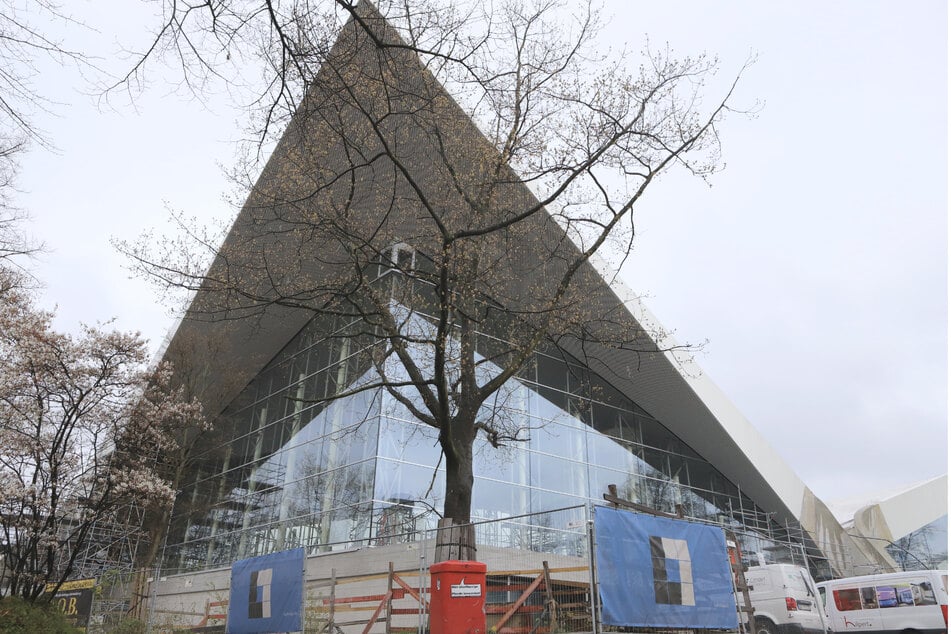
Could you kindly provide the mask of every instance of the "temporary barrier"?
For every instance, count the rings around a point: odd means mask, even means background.
[[[448,574],[447,566],[472,563],[455,560],[434,565],[436,545],[456,541],[434,529],[404,533],[387,532],[384,542],[343,543],[306,556],[307,574],[302,588],[304,628],[308,632],[362,634],[417,634],[431,632],[522,634],[562,631],[601,633],[601,624],[612,625],[630,604],[651,602],[668,614],[709,610],[704,604],[710,595],[706,560],[715,557],[725,566],[724,582],[715,581],[712,587],[728,589],[723,611],[736,617],[725,541],[718,540],[715,548],[692,530],[656,527],[614,548],[608,535],[598,537],[588,508],[582,506],[476,523],[475,535],[484,567],[476,577],[470,568]],[[157,582],[142,590],[148,610],[140,617],[157,630],[223,627],[227,612],[238,613],[237,621],[263,621],[268,600],[287,598],[290,592],[267,590],[266,569],[274,568],[270,563],[247,570],[230,611],[228,570],[222,568],[166,578],[158,571],[147,571]],[[739,533],[731,541],[755,554],[765,540],[761,534]],[[699,628],[730,629],[736,625],[706,614],[690,621]],[[94,612],[90,634],[106,634],[114,624]],[[624,589],[632,587],[630,580],[617,578],[620,571],[642,572],[635,597]],[[653,627],[681,628],[672,619],[650,618]],[[590,554],[598,551],[611,560],[596,568]],[[466,614],[455,609],[474,599],[477,608]],[[443,601],[430,612],[431,589]],[[284,576],[275,568],[271,573],[272,585]],[[642,551],[643,559],[633,560],[633,550]],[[790,546],[783,554],[805,553]],[[271,602],[271,615],[284,611]],[[748,558],[736,556],[734,563],[741,566]],[[721,536],[721,526],[706,526]],[[611,508],[594,512],[610,516]],[[302,573],[303,563],[292,567]]]

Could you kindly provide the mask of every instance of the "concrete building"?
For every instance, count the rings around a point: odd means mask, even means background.
[[[433,255],[431,239],[407,179],[431,188],[449,214],[458,212],[461,196],[452,194],[448,175],[434,168],[434,152],[446,152],[465,165],[467,182],[480,182],[496,150],[415,58],[400,50],[395,68],[357,24],[348,23],[331,53],[340,62],[320,71],[314,90],[278,145],[166,351],[182,372],[201,377],[201,395],[217,429],[192,462],[171,521],[162,567],[167,574],[227,567],[234,560],[300,546],[315,555],[397,543],[408,533],[434,528],[444,496],[437,431],[419,422],[405,402],[383,389],[354,390],[375,379],[372,329],[353,312],[316,308],[324,299],[317,290],[346,275],[336,250],[311,235],[346,204],[346,217],[380,221],[376,251],[388,255],[360,271],[379,286],[405,286],[408,273]],[[669,513],[680,507],[686,517],[736,529],[748,555],[764,561],[807,561],[818,578],[847,575],[879,563],[877,556],[855,546],[852,537],[697,365],[679,352],[638,298],[618,284],[608,284],[589,263],[578,277],[585,301],[610,315],[614,329],[637,336],[638,347],[565,339],[539,345],[523,371],[504,385],[505,402],[493,414],[506,416],[514,429],[531,430],[520,440],[495,449],[487,439],[477,440],[472,511],[474,520],[505,519],[537,530],[529,543],[522,532],[481,536],[491,547],[542,549],[569,556],[574,543],[555,537],[559,529],[582,522],[612,483],[626,499]],[[400,145],[402,161],[354,164],[353,155],[370,156],[382,97],[373,81],[395,71],[397,84],[424,92],[433,116],[402,126],[399,119],[380,134]],[[500,255],[517,275],[498,281],[487,300],[503,315],[533,283],[545,283],[541,266],[533,262],[532,241],[517,240],[519,246]],[[409,306],[394,296],[393,307],[409,327],[425,331],[431,306]],[[494,371],[487,352],[511,330],[500,320],[479,334],[487,373]],[[515,180],[504,195],[524,202],[536,200],[526,185]],[[365,7],[364,21],[391,38],[379,16]],[[554,221],[546,217],[534,230],[543,237],[558,233]],[[565,527],[545,525],[545,513],[556,510]],[[387,94],[387,107],[399,112],[401,101]],[[275,285],[281,285],[280,302],[269,299]],[[240,294],[232,283],[243,276]]]

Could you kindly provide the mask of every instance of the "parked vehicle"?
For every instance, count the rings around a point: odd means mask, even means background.
[[[948,571],[913,571],[855,577],[823,582],[818,585],[824,604],[829,623],[834,632],[892,632],[930,634],[946,633],[948,629]]]
[[[806,569],[792,564],[768,564],[749,567],[745,573],[746,582],[749,587],[751,604],[754,609],[754,624],[753,633],[758,634],[824,634],[828,631],[817,587]]]

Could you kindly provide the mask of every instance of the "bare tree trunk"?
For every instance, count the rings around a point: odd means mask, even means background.
[[[448,427],[449,433],[443,433],[440,437],[445,456],[446,478],[446,490],[444,506],[444,517],[440,522],[437,537],[436,562],[453,559],[462,560],[474,560],[476,556],[474,529],[471,523],[471,507],[474,478],[472,462],[474,427],[472,423],[461,424],[458,416]]]
[[[131,588],[130,606],[127,613],[130,617],[141,621],[145,621],[147,617],[148,605],[148,588],[149,584],[148,580],[149,576],[152,572],[152,568],[140,567],[134,572]]]
[[[444,517],[453,519],[456,524],[470,523],[471,519],[471,507],[473,483],[472,450],[472,442],[464,443],[457,443],[453,450],[445,451],[446,469],[446,494],[444,506]]]

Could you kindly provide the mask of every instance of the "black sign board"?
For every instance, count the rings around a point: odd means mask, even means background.
[[[89,620],[96,581],[95,578],[63,582],[53,596],[52,602],[66,617],[70,624],[85,631]],[[55,590],[55,584],[47,584],[46,593]]]

